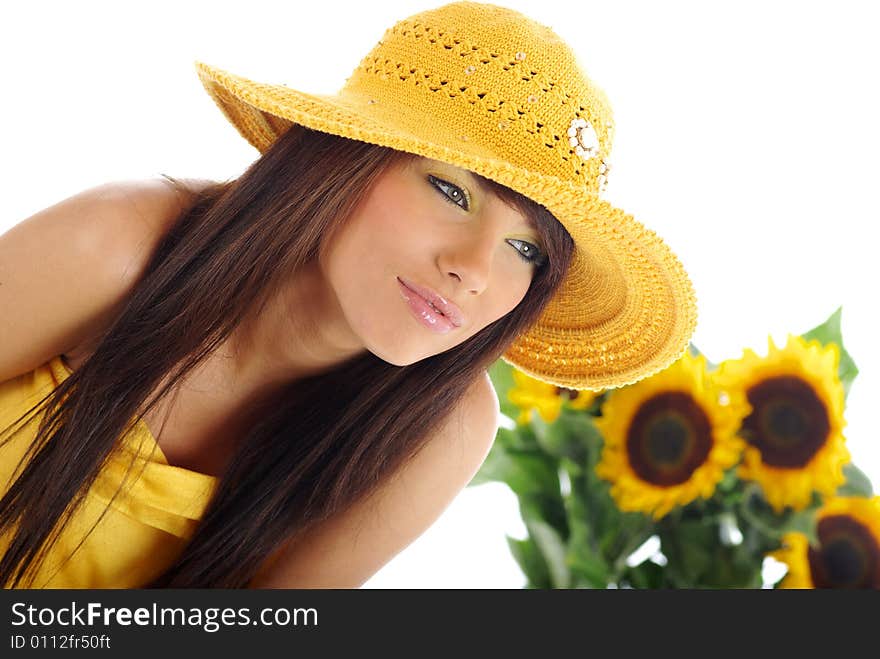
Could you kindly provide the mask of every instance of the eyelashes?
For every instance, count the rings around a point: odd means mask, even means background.
[[[524,251],[516,250],[524,261],[540,266],[546,262],[546,257],[540,249],[531,243],[514,239],[510,239],[515,243],[518,243],[522,245]]]
[[[465,211],[469,210],[469,199],[459,187],[453,184],[438,178],[432,175],[428,175],[428,178],[434,188],[438,190],[443,198],[449,203],[455,205]],[[519,244],[523,246],[523,251],[515,249],[520,258],[527,263],[541,266],[546,262],[547,258],[540,249],[540,248],[533,244],[525,241],[511,239],[511,242]],[[457,202],[462,201],[466,202],[464,206]]]
[[[458,206],[464,210],[469,210],[469,200],[464,194],[460,188],[448,182],[430,175],[428,177],[434,187],[440,190],[444,198],[451,203]],[[457,202],[464,199],[466,205],[462,206]]]

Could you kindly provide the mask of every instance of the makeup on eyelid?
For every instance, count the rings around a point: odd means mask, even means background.
[[[466,212],[470,210],[471,199],[467,189],[454,183],[440,178],[432,174],[428,174],[427,177],[430,183],[441,195],[446,201]],[[515,250],[523,261],[528,264],[536,265],[540,264],[544,257],[545,253],[544,249],[539,245],[532,242],[520,239],[511,239],[528,247],[530,253],[526,254],[515,247]],[[462,207],[457,201],[463,198],[467,203],[467,207]],[[446,192],[446,188],[450,189],[449,193]]]

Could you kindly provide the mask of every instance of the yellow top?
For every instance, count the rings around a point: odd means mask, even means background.
[[[165,570],[180,553],[194,531],[219,481],[217,477],[170,465],[144,422],[140,421],[126,437],[123,455],[112,457],[108,467],[101,472],[87,495],[86,500],[69,523],[37,573],[32,584],[25,583],[22,587],[41,588],[137,588]],[[30,372],[0,383],[0,429],[7,427],[71,373],[59,355]],[[17,464],[36,434],[42,412],[0,449],[0,492],[6,493]],[[70,560],[65,561],[109,504],[109,509]],[[110,503],[129,466],[132,456],[136,459],[124,487]],[[10,541],[7,534],[0,536],[0,556],[4,553]]]

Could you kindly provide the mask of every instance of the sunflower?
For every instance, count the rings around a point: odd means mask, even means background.
[[[545,422],[550,423],[554,422],[560,414],[564,402],[569,408],[577,410],[587,409],[600,393],[587,390],[577,390],[560,387],[535,379],[514,368],[512,372],[515,384],[508,392],[508,399],[521,410],[516,422],[519,426],[529,423],[531,411],[534,407]]]
[[[830,497],[816,513],[818,547],[811,547],[806,536],[797,532],[786,533],[782,540],[784,546],[768,555],[788,565],[788,572],[780,584],[780,588],[867,588],[880,589],[880,496],[868,497]]]
[[[813,490],[831,497],[845,480],[842,468],[851,459],[842,432],[845,422],[843,418],[844,390],[838,375],[839,349],[834,342],[823,347],[818,340],[807,341],[800,337],[789,334],[785,349],[778,349],[770,337],[768,356],[763,359],[747,348],[742,359],[723,361],[715,375],[716,382],[727,392],[744,392],[753,412],[744,420],[740,435],[748,442],[738,474],[741,478],[758,482],[768,502],[778,514],[787,506],[799,511],[811,504]]]
[[[612,392],[603,405],[602,416],[594,421],[604,438],[602,456],[595,473],[611,483],[611,494],[621,510],[648,512],[658,520],[677,505],[685,505],[700,496],[709,498],[726,471],[739,461],[745,443],[735,435],[742,419],[750,410],[743,397],[733,394],[724,404],[707,371],[705,356],[686,354],[663,372]]]

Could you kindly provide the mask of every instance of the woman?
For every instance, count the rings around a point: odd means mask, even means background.
[[[0,504],[0,533],[6,534],[0,579],[10,587],[357,587],[428,527],[477,471],[495,435],[498,405],[485,371],[499,358],[557,386],[598,389],[630,383],[664,369],[684,352],[696,321],[694,294],[680,263],[655,234],[598,197],[608,174],[612,121],[606,97],[578,67],[575,55],[551,30],[514,11],[488,4],[456,2],[403,19],[389,29],[335,96],[316,96],[260,83],[197,62],[199,78],[224,114],[261,155],[237,180],[192,188],[173,180],[184,206],[176,214],[167,191],[104,189],[92,209],[97,217],[142,214],[144,232],[95,243],[121,247],[128,285],[107,295],[93,339],[41,354],[29,345],[52,343],[4,319],[0,332],[14,337],[0,353],[0,427],[44,410],[0,448],[8,488]],[[0,262],[25,249],[27,221],[0,239]],[[6,286],[0,304],[26,304],[25,287]]]

